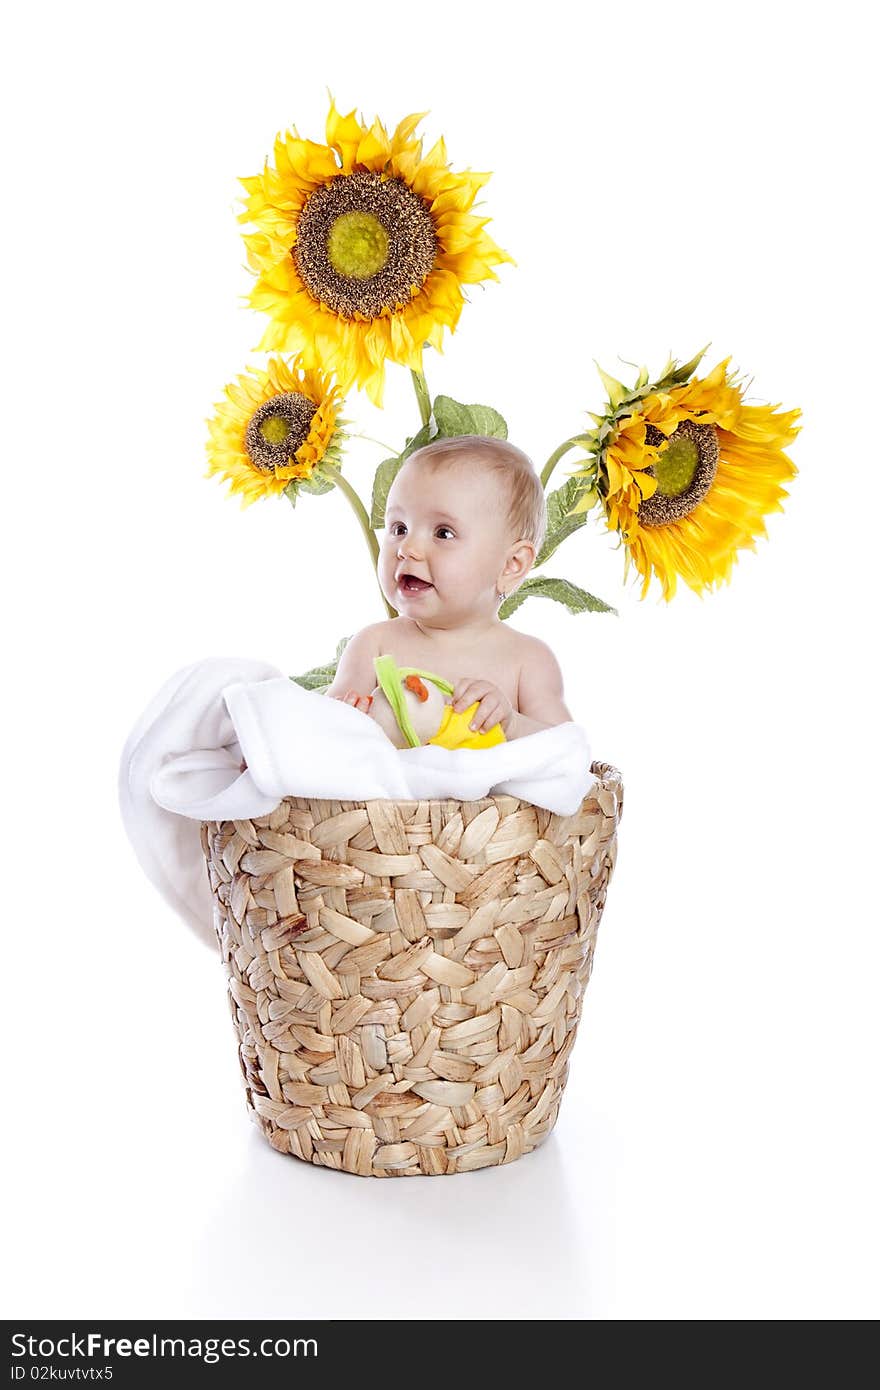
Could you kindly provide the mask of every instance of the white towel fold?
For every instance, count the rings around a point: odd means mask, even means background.
[[[447,797],[470,801],[494,793],[508,793],[560,814],[574,814],[592,784],[590,749],[584,729],[570,722],[486,749],[449,750],[434,746],[397,750],[374,721],[343,702],[306,690],[264,662],[232,658],[203,660],[178,671],[161,689],[136,723],[125,745],[120,766],[119,795],[123,822],[144,871],[170,904],[205,941],[212,942],[212,900],[200,843],[201,821],[243,819],[267,814],[287,795],[353,801],[373,799],[418,800]],[[248,771],[239,773],[244,758]]]

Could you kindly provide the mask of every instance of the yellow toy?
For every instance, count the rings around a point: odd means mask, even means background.
[[[507,740],[499,723],[484,732],[474,732],[468,727],[480,702],[475,702],[462,712],[457,712],[444,696],[452,696],[454,687],[441,676],[416,668],[400,667],[389,654],[373,658],[377,681],[370,712],[397,748],[416,747],[428,744],[451,749],[467,748],[478,749],[494,746]]]

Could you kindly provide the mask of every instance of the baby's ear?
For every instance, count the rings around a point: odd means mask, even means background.
[[[520,541],[510,558],[516,567],[513,576],[514,580],[520,580],[525,577],[534,565],[538,553],[530,541]]]
[[[529,572],[533,567],[535,563],[537,552],[533,543],[528,541],[522,541],[520,548],[525,554],[523,576]]]
[[[534,546],[530,541],[522,540],[512,550],[507,561],[503,587],[505,592],[509,595],[527,575],[534,565],[536,557],[536,551]]]

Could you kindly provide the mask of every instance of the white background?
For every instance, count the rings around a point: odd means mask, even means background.
[[[770,4],[567,6],[333,4],[328,11],[265,0],[263,4],[37,5],[8,19],[4,83],[4,587],[6,603],[4,906],[9,1316],[658,1319],[876,1316],[877,775],[874,646],[877,512],[874,57],[867,7]],[[341,495],[256,505],[244,513],[204,471],[204,423],[224,384],[256,357],[262,320],[247,308],[236,177],[258,171],[279,128],[322,140],[329,86],[341,106],[390,123],[424,109],[427,144],[444,133],[453,165],[495,171],[483,196],[492,234],[519,262],[473,296],[444,355],[426,362],[431,390],[496,406],[538,465],[603,399],[592,359],[625,372],[617,356],[656,368],[711,341],[707,366],[728,355],[753,379],[752,397],[804,409],[789,501],[724,591],[701,601],[686,590],[670,607],[622,586],[622,553],[596,521],[564,545],[551,567],[617,605],[620,616],[575,617],[534,599],[513,620],[559,653],[570,707],[627,785],[619,857],[559,1125],[542,1151],[512,1166],[435,1182],[366,1182],[281,1158],[247,1121],[220,963],[166,908],[137,865],[117,815],[116,766],[128,729],[170,673],[201,656],[256,656],[294,674],[332,655],[337,639],[382,616],[363,541]],[[384,414],[352,397],[357,429],[399,443],[418,422],[407,373],[392,368]],[[347,474],[365,496],[381,451],[361,441],[348,453]]]

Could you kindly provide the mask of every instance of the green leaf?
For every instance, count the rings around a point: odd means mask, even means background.
[[[573,515],[570,514],[578,501],[590,488],[590,480],[586,478],[572,477],[561,487],[547,496],[547,529],[544,542],[535,562],[536,567],[545,563],[563,541],[586,522],[589,514],[586,510]]]
[[[434,399],[433,410],[439,437],[454,437],[474,433],[473,420],[469,407],[458,402],[447,396],[439,395]]]
[[[400,457],[405,461],[413,453],[424,445],[430,442],[436,435],[432,423],[430,422],[421,427],[415,436],[407,439],[407,444]]]
[[[335,485],[334,479],[316,470],[310,478],[299,480],[294,480],[298,485],[300,491],[313,495],[323,495],[332,490]]]
[[[498,616],[505,620],[529,597],[545,597],[553,599],[561,603],[573,614],[588,612],[618,612],[614,608],[565,579],[554,578],[547,576],[537,576],[526,579],[519,587],[500,607]]]
[[[690,361],[679,367],[676,367],[670,374],[670,381],[676,384],[683,384],[690,378],[700,363],[710,344],[703,347]]]
[[[488,406],[477,404],[473,404],[467,407],[470,414],[473,426],[470,432],[478,435],[505,440],[509,437],[506,422],[499,412]]]
[[[333,661],[316,667],[300,676],[296,676],[289,678],[304,688],[310,690],[316,690],[320,693],[325,693],[335,677],[339,661],[351,637],[343,637],[338,643]]]
[[[334,663],[328,665],[316,667],[300,676],[290,677],[293,681],[305,689],[325,691],[333,681],[338,663]]]
[[[623,383],[605,373],[599,364],[595,362],[598,372],[612,409],[616,409],[628,393]]]
[[[385,509],[387,502],[387,497],[394,480],[404,460],[402,456],[397,456],[386,459],[378,465],[373,482],[370,520],[370,524],[373,529],[379,529],[384,525]]]
[[[456,437],[472,434],[502,439],[507,439],[507,428],[505,420],[494,408],[479,404],[465,405],[447,396],[438,395],[433,402],[433,414],[437,425],[438,437]]]
[[[306,479],[292,479],[284,489],[284,494],[290,502],[291,506],[295,507],[298,496],[303,493],[316,496],[323,495],[332,490],[335,485],[332,475],[324,473],[318,468],[313,473],[311,477]]]
[[[384,460],[377,468],[373,484],[371,506],[370,524],[373,529],[378,529],[384,526],[387,497],[394,480],[402,465],[411,454],[431,440],[431,426],[429,422],[419,430],[416,435],[408,439],[405,448],[399,455]]]

